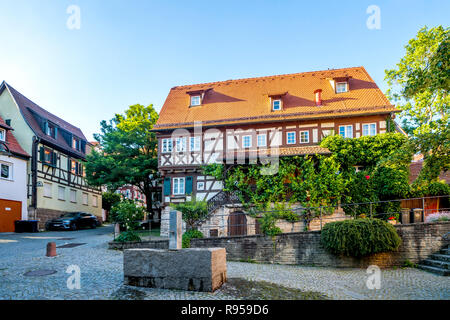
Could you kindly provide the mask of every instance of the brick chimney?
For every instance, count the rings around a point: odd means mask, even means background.
[[[321,96],[322,90],[320,89],[318,89],[314,91],[315,100],[316,106],[321,106],[322,104],[322,100]]]

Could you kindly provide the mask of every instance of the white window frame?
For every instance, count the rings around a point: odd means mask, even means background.
[[[377,124],[375,123],[364,123],[366,124],[362,124],[362,135],[365,136],[373,136],[377,134]],[[367,134],[364,134],[364,128],[367,127]],[[371,132],[371,126],[375,127],[373,132]]]
[[[282,100],[280,99],[272,99],[272,110],[275,111],[280,111],[282,108]],[[279,102],[279,104],[278,108],[275,108],[275,102]]]
[[[190,97],[190,106],[200,106],[201,104],[201,96],[199,95],[194,95]]]
[[[75,203],[77,203],[77,190],[71,189],[70,190],[70,202]]]
[[[205,189],[205,182],[203,181],[197,181],[197,191],[204,191]]]
[[[162,139],[162,153],[168,153],[172,152],[173,148],[173,142],[172,138],[166,138]]]
[[[343,136],[345,138],[353,138],[353,125],[341,125],[343,126],[339,126],[339,135]],[[351,128],[351,136],[349,136],[348,128]],[[344,135],[341,134],[341,128],[344,128]]]
[[[65,201],[65,189],[67,188],[60,186],[58,186],[58,200]]]
[[[98,207],[98,196],[93,195],[92,198],[92,206],[94,207]]]
[[[84,192],[82,194],[82,204],[87,206],[89,202],[89,200],[88,202],[89,197],[88,193]]]
[[[336,85],[336,93],[343,93],[348,91],[348,83],[346,82],[337,82]],[[344,90],[340,90],[340,85],[344,85]]]
[[[250,135],[246,135],[242,137],[242,147],[245,148],[251,148],[252,146],[252,136]],[[246,145],[246,141],[248,141],[248,145]]]
[[[309,143],[309,131],[300,131],[299,136],[299,142],[302,143]],[[301,134],[306,134],[306,140],[303,140],[303,135]]]
[[[186,137],[179,137],[177,138],[176,139],[176,151],[179,152],[185,152],[186,150]]]
[[[190,151],[200,151],[200,141],[201,141],[199,136],[194,136],[196,137],[190,137]]]
[[[12,181],[13,179],[13,163],[4,162],[0,162],[0,179]],[[4,166],[8,167],[8,177],[2,177],[1,174],[1,167]]]
[[[185,193],[185,177],[175,177],[173,178],[172,179],[172,194],[175,195],[184,195]]]
[[[43,185],[43,196],[48,198],[52,198],[52,184],[47,182],[44,182]],[[47,193],[49,192],[50,194]]]
[[[258,134],[257,137],[257,146],[260,147],[267,147],[267,134],[265,133],[261,134]],[[260,139],[262,136],[263,140]]]
[[[286,144],[296,144],[296,132],[294,131],[289,131],[291,132],[286,132]],[[289,142],[289,137],[292,133],[293,135],[293,142]]]
[[[0,141],[6,141],[6,129],[0,128]]]

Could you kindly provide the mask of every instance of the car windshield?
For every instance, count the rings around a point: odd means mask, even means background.
[[[70,218],[74,217],[78,215],[78,213],[66,213],[62,215],[61,214],[61,218]]]

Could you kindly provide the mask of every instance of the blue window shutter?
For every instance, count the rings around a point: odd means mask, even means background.
[[[44,134],[47,134],[48,128],[48,121],[46,120],[44,120],[43,127]]]
[[[41,146],[39,151],[40,155],[40,161],[43,162],[44,162],[44,148]]]
[[[56,166],[57,160],[57,154],[54,152],[51,153],[52,166]]]
[[[189,177],[186,177],[185,184],[186,184],[185,187],[185,191],[187,195],[192,194],[193,184],[193,178],[191,176],[187,176]]]
[[[166,196],[170,196],[171,192],[171,179],[169,177],[165,177],[167,178],[164,178],[164,195]]]
[[[54,138],[57,139],[58,133],[58,128],[56,127],[54,127]]]

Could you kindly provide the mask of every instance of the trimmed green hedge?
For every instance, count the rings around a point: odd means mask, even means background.
[[[190,231],[186,231],[182,236],[182,248],[190,248],[190,243],[191,239],[196,238],[202,238],[204,237],[203,233],[197,230],[188,230]]]
[[[376,253],[383,252],[393,251],[397,250],[401,243],[401,239],[392,225],[379,219],[360,218],[360,219],[349,220],[327,223],[323,228],[321,234],[321,243],[326,249],[335,254],[358,257],[365,256]]]

